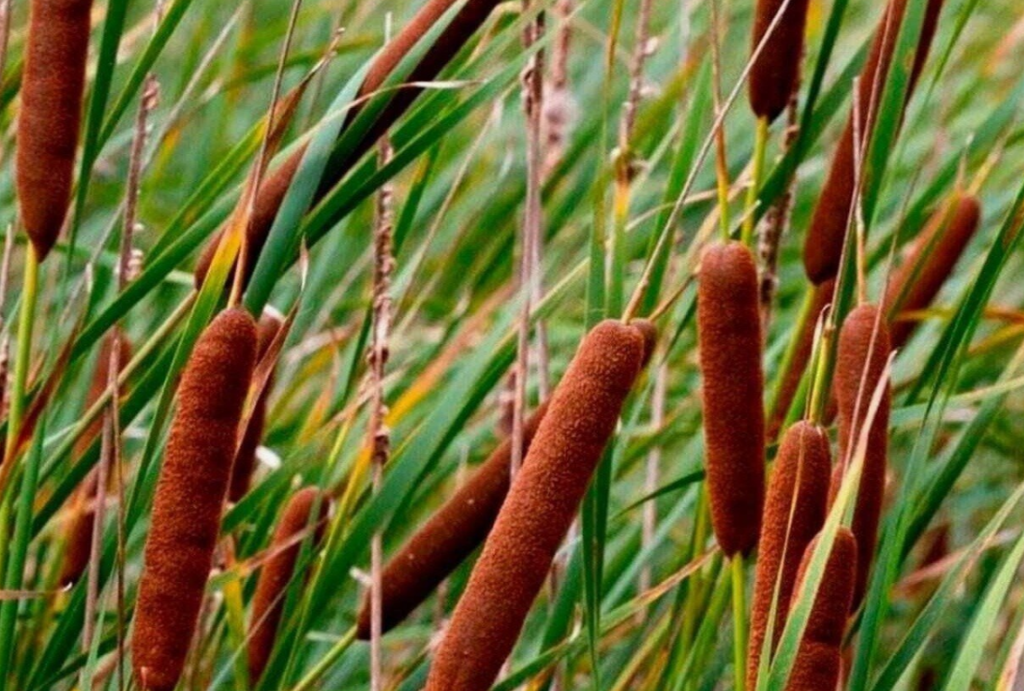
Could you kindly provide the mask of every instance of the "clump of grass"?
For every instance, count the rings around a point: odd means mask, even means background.
[[[21,90],[21,106],[18,119],[16,179],[21,219],[39,260],[45,259],[56,242],[65,221],[71,193],[81,114],[90,28],[91,0],[31,0]]]
[[[227,493],[243,407],[256,360],[257,328],[251,316],[242,309],[228,309],[219,314],[201,335],[183,373],[178,390],[178,408],[173,421],[156,490],[149,533],[146,542],[137,602],[132,647],[133,668],[138,685],[147,691],[173,691],[179,681],[194,633],[217,540],[222,509]]]
[[[834,387],[837,401],[840,455],[841,461],[835,469],[832,485],[833,495],[837,490],[862,435],[867,434],[865,452],[851,529],[857,540],[859,558],[853,606],[859,605],[864,593],[874,554],[886,483],[890,400],[889,381],[883,381],[891,348],[888,328],[877,307],[870,304],[863,304],[851,311],[844,322],[839,336]],[[868,428],[864,430],[872,397],[879,386],[884,386],[884,392],[878,409]]]
[[[713,529],[719,544],[726,555],[747,554],[756,546],[760,529],[764,490],[765,432],[763,402],[762,342],[757,269],[751,251],[739,242],[715,243],[706,249],[701,258],[698,292],[698,330],[700,365],[703,378],[703,413],[706,457],[705,461]]]
[[[798,85],[804,48],[804,36],[808,5],[808,0],[789,0],[774,30],[751,67],[748,85],[748,91],[751,107],[754,114],[770,123],[776,119],[786,108]],[[752,48],[758,46],[783,6],[785,0],[758,0],[755,12],[752,37]]]
[[[322,537],[324,521],[328,515],[329,503],[327,497],[316,487],[306,487],[295,493],[288,502],[274,532],[269,548],[270,557],[262,567],[254,595],[247,652],[250,683],[254,686],[258,683],[270,659],[283,613],[288,586],[294,578],[297,561],[304,541],[299,537],[307,530],[312,530],[312,544],[318,544]]]
[[[789,428],[783,438],[768,487],[757,558],[748,655],[747,688],[756,689],[760,659],[770,620],[773,599],[776,603],[776,615],[772,624],[773,638],[771,650],[776,646],[784,627],[803,553],[824,524],[827,506],[831,468],[831,460],[828,437],[823,427],[802,420]]]
[[[823,691],[837,688],[842,666],[842,643],[858,570],[858,542],[848,528],[840,527],[835,536],[803,635],[786,686],[786,691]],[[817,541],[808,546],[801,564],[798,580],[802,583]]]
[[[945,283],[980,224],[981,208],[979,200],[974,195],[958,195],[931,217],[920,235],[914,242],[903,262],[891,278],[884,302],[885,312],[891,323],[892,347],[899,348],[911,337],[917,322],[901,318],[901,313],[916,312],[927,308]]]
[[[228,498],[230,502],[238,502],[249,490],[256,463],[256,452],[262,440],[266,421],[267,407],[274,381],[274,371],[273,369],[255,402],[233,463]],[[266,356],[269,349],[283,325],[282,319],[276,314],[270,311],[265,311],[258,324],[257,362]]]
[[[382,632],[387,632],[407,617],[484,541],[492,527],[509,489],[512,447],[512,438],[506,438],[473,475],[405,544],[384,568],[381,575],[382,595]],[[357,618],[357,638],[368,641],[371,633],[371,594],[368,590]],[[524,452],[528,450],[548,407],[545,401],[524,424]]]
[[[557,550],[569,528],[592,475],[613,432],[623,404],[641,370],[645,350],[644,337],[636,328],[610,320],[598,324],[586,337],[551,399],[551,403],[509,492],[435,656],[425,687],[427,691],[482,691],[489,689],[516,642],[527,614],[546,577]]]

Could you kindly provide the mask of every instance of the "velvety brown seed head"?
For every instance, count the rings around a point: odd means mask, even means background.
[[[710,245],[702,256],[698,289],[698,330],[700,365],[703,378],[705,461],[713,528],[720,546],[727,556],[751,551],[757,543],[763,506],[765,453],[764,448],[763,374],[761,364],[762,341],[757,269],[751,252],[739,242]]]
[[[149,691],[173,691],[179,679],[193,637],[216,544],[222,508],[226,496],[242,412],[256,359],[257,331],[255,322],[245,310],[229,309],[217,316],[201,335],[184,370],[178,390],[178,406],[171,428],[155,495],[136,606],[132,650],[134,673],[140,688]]]
[[[81,113],[90,26],[91,0],[31,0],[17,135],[16,185],[21,218],[39,260],[44,259],[55,244],[65,220],[70,198]]]
[[[855,188],[854,124],[852,111],[842,135],[806,235],[803,256],[807,276],[816,285],[837,275]],[[858,130],[863,141],[869,141],[883,85],[891,63],[900,28],[906,8],[906,0],[891,0],[876,31],[873,43],[859,83]],[[906,96],[908,101],[925,63],[944,0],[929,0]],[[877,90],[874,84],[876,77],[880,81]]]
[[[256,465],[256,452],[263,438],[268,402],[274,382],[274,374],[272,369],[271,374],[257,399],[239,445],[233,465],[228,497],[230,502],[238,502],[249,490],[253,473]],[[267,311],[261,318],[258,327],[258,339],[257,362],[263,359],[278,333],[283,325],[282,319]]]
[[[880,320],[874,335],[878,310],[874,305],[861,305],[850,312],[842,326],[838,346],[834,385],[837,398],[840,458],[837,475],[839,481],[851,462],[870,408],[872,398],[883,377],[891,347],[886,321]],[[859,563],[853,605],[860,605],[873,559],[885,488],[890,401],[889,384],[886,380],[885,392],[868,433],[864,463],[856,500],[852,528],[858,544]]]
[[[545,579],[555,555],[571,523],[591,477],[616,426],[624,402],[640,371],[645,344],[638,329],[610,320],[597,325],[585,339],[551,399],[550,404],[496,520],[431,666],[425,691],[487,691],[516,642],[526,616]]]
[[[981,209],[977,197],[966,195],[957,198],[934,214],[919,237],[913,243],[905,259],[891,278],[885,298],[885,312],[892,324],[891,329],[892,347],[899,348],[910,338],[916,325],[913,321],[901,319],[900,314],[923,310],[929,306],[953,271],[959,259],[979,226]]]
[[[658,334],[658,330],[654,323],[646,319],[635,319],[628,324],[640,332],[644,339],[644,350],[643,365],[645,368],[653,356],[657,345]]]
[[[508,491],[512,445],[511,438],[502,442],[464,485],[420,528],[388,563],[382,573],[382,630],[387,632],[407,617],[476,549],[483,543],[493,525]],[[357,622],[357,638],[368,641],[371,633],[370,597],[368,591],[360,610]],[[527,451],[547,410],[545,401],[524,424],[524,440]]]
[[[275,530],[269,549],[270,557],[262,567],[254,596],[248,644],[249,681],[254,687],[262,675],[271,656],[284,609],[288,588],[295,574],[296,564],[305,541],[297,536],[312,529],[313,545],[320,541],[329,508],[329,499],[316,487],[306,487],[294,494],[289,501]],[[314,509],[318,514],[313,517]]]
[[[749,96],[752,110],[756,116],[766,118],[770,123],[786,108],[797,87],[803,55],[804,36],[808,4],[808,0],[789,0],[789,3],[753,65],[749,77]],[[751,47],[752,53],[764,37],[779,11],[783,6],[785,0],[757,0]]]
[[[837,688],[841,669],[841,651],[844,632],[853,592],[858,554],[857,542],[849,530],[841,526],[836,535],[816,595],[813,606],[786,685],[786,691],[831,691]],[[800,569],[799,580],[802,582],[817,540],[807,547]]]
[[[747,674],[748,688],[755,689],[762,648],[767,632],[775,589],[778,582],[778,595],[773,632],[772,650],[776,646],[784,627],[804,550],[822,528],[826,515],[831,469],[829,442],[825,429],[802,420],[789,428],[783,438],[768,487],[759,543],[751,617]]]
[[[813,300],[809,318],[802,324],[794,354],[787,368],[782,374],[774,408],[769,423],[768,439],[774,439],[778,435],[796,396],[805,371],[812,356],[815,332],[819,318],[825,308],[831,303],[834,294],[835,280],[830,279],[814,287]]]

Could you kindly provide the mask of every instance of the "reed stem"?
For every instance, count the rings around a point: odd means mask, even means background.
[[[38,289],[39,259],[33,243],[26,243],[26,251],[22,298],[19,314],[19,322],[13,380],[11,384],[6,443],[4,456],[8,463],[13,463],[24,412],[24,397],[30,363],[31,343]],[[0,480],[0,496],[2,496],[9,472],[9,467]]]
[[[751,179],[746,195],[744,215],[741,236],[741,241],[748,246],[752,243],[755,229],[755,209],[764,169],[765,156],[769,131],[769,124],[767,118],[761,117],[757,122]]]
[[[732,585],[732,594],[734,629],[733,643],[735,686],[736,691],[745,691],[746,660],[748,631],[745,586],[745,564],[742,554],[738,554],[731,559]]]

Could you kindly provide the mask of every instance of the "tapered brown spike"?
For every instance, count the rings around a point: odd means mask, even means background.
[[[911,247],[905,259],[890,280],[884,303],[887,318],[892,322],[891,335],[893,348],[900,348],[911,336],[916,326],[915,322],[901,318],[901,314],[926,309],[932,302],[953,270],[980,224],[981,210],[978,198],[968,195],[958,196],[934,214]]]
[[[135,680],[144,691],[173,691],[179,680],[194,635],[217,540],[222,509],[226,497],[244,402],[249,388],[256,359],[257,327],[251,316],[242,309],[228,309],[215,318],[200,337],[184,370],[178,389],[178,408],[173,420],[156,489],[135,610],[132,657]]]
[[[625,400],[640,371],[644,352],[644,339],[639,330],[615,321],[605,321],[596,326],[587,336],[551,398],[550,404],[520,469],[517,474],[435,656],[426,683],[425,691],[485,691],[490,688],[518,638],[527,614],[544,581],[615,427]]]
[[[757,269],[751,252],[739,242],[712,244],[702,255],[698,288],[698,337],[700,365],[703,378],[705,461],[713,528],[720,547],[727,556],[749,553],[757,543],[764,497],[765,433],[763,401],[762,342]]]
[[[842,644],[856,576],[858,557],[857,542],[849,530],[841,526],[836,534],[792,668],[786,686],[786,691],[831,691],[837,688],[841,670]],[[801,564],[798,580],[802,583],[817,541],[808,546]]]
[[[45,259],[57,241],[65,220],[70,201],[81,115],[90,29],[91,0],[31,0],[17,131],[16,188],[21,219],[39,261]]]
[[[506,438],[474,473],[472,477],[414,534],[384,568],[382,575],[382,629],[387,632],[407,617],[461,564],[483,543],[495,521],[509,488],[512,441]],[[371,617],[370,594],[368,590],[357,618],[357,638],[368,641],[371,633]],[[524,442],[526,453],[548,408],[545,401],[524,424]]]
[[[834,471],[831,494],[835,495],[853,457],[870,410],[872,398],[879,386],[884,386],[884,392],[878,409],[867,431],[867,445],[855,505],[852,530],[857,540],[859,559],[853,606],[858,606],[864,594],[873,559],[884,497],[886,477],[890,397],[888,380],[883,381],[891,348],[887,326],[874,305],[866,304],[853,309],[843,323],[838,344],[834,386],[838,407],[840,462]]]
[[[806,272],[812,283],[819,284],[837,275],[842,254],[856,184],[853,113],[851,112],[840,140],[805,238],[803,258]],[[859,104],[857,128],[863,142],[870,141],[882,88],[889,70],[906,7],[907,0],[890,0],[875,35],[859,84]],[[906,100],[909,100],[928,55],[944,0],[929,0],[907,89]],[[876,88],[876,76],[880,81]]]
[[[762,40],[779,12],[785,6],[774,30],[765,43],[761,52],[751,67],[748,84],[751,107],[755,115],[772,122],[785,110],[798,85],[804,49],[804,36],[808,5],[808,0],[776,0],[757,0],[751,47],[752,53]]]
[[[824,428],[802,420],[792,426],[784,435],[768,487],[757,558],[748,650],[747,688],[756,689],[759,663],[771,616],[772,603],[778,587],[771,648],[773,652],[784,628],[803,552],[823,526],[826,514],[831,470],[831,459],[828,438]]]
[[[276,528],[269,548],[270,556],[261,569],[254,597],[248,639],[249,682],[254,688],[262,676],[271,657],[282,617],[288,588],[294,577],[297,563],[303,544],[301,536],[307,530],[312,531],[312,545],[318,544],[322,538],[324,523],[329,511],[329,499],[316,487],[306,487],[294,494],[288,502]]]

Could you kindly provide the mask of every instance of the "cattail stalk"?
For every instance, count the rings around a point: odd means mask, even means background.
[[[704,425],[706,459],[705,463],[714,533],[726,556],[749,553],[757,543],[764,495],[764,416],[762,400],[763,376],[761,365],[762,340],[760,323],[757,270],[751,252],[740,243],[714,243],[706,249],[701,260],[698,293],[698,342],[703,385]]]
[[[238,438],[243,406],[255,365],[257,342],[257,326],[248,312],[232,308],[219,314],[201,335],[183,373],[178,391],[178,409],[173,421],[155,495],[150,530],[145,547],[132,642],[134,674],[143,691],[172,691],[179,681],[196,627],[216,544],[223,504],[226,498]]]
[[[316,487],[306,487],[295,493],[286,505],[273,535],[269,549],[270,557],[262,567],[254,595],[247,648],[248,656],[249,682],[254,688],[261,678],[271,657],[284,610],[288,589],[295,576],[296,567],[305,540],[301,537],[308,531],[312,531],[312,539],[308,543],[315,545],[320,542],[329,507],[329,499]]]
[[[824,429],[810,422],[801,421],[789,428],[783,438],[768,488],[756,567],[747,664],[747,688],[756,689],[761,656],[770,623],[774,635],[768,651],[773,652],[784,628],[801,560],[805,550],[823,526],[826,514],[831,468],[829,441]],[[775,604],[775,617],[770,615]]]
[[[613,433],[624,402],[641,370],[645,340],[636,328],[611,320],[600,323],[588,334],[555,392],[524,462],[510,490],[436,654],[425,687],[427,691],[483,691],[489,689],[517,640],[526,616],[545,579],[556,552],[569,527],[607,443]]]
[[[857,540],[859,559],[852,607],[858,606],[864,594],[874,554],[884,495],[887,467],[888,428],[890,405],[889,381],[885,379],[891,347],[887,325],[875,305],[865,304],[853,309],[844,322],[840,333],[835,373],[835,389],[838,406],[840,461],[834,472],[831,493],[835,495],[862,435],[867,434],[865,452],[853,517],[852,530]],[[864,429],[872,397],[880,386],[885,387],[879,407],[868,429]]]

